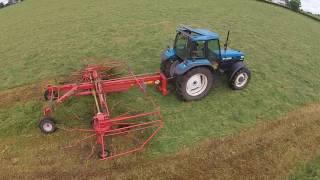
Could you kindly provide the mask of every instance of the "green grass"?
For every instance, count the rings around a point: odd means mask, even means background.
[[[208,28],[217,32],[224,37],[227,30],[231,30],[232,47],[244,51],[246,55],[246,62],[252,73],[252,81],[246,90],[236,92],[229,89],[225,78],[221,78],[216,88],[210,92],[209,96],[201,101],[187,103],[179,101],[172,92],[167,98],[149,88],[150,93],[161,107],[165,122],[165,127],[153,142],[149,152],[153,154],[161,154],[167,152],[173,152],[201,139],[229,134],[246,127],[252,126],[259,120],[277,117],[297,107],[313,102],[319,102],[320,98],[319,67],[320,48],[319,44],[320,34],[320,24],[301,15],[252,0],[195,0],[176,1],[170,0],[136,0],[132,1],[100,0],[91,1],[77,0],[70,0],[62,2],[54,0],[28,0],[22,3],[0,10],[1,23],[0,50],[0,90],[22,86],[57,77],[66,75],[81,68],[86,63],[101,62],[101,58],[121,59],[127,61],[136,73],[141,73],[159,71],[159,55],[168,43],[168,39],[174,39],[175,27],[179,24],[188,24],[198,27]],[[4,137],[38,133],[37,124],[41,109],[41,95],[37,97],[30,97],[30,102],[16,104],[0,110],[0,136]],[[71,106],[71,110],[83,109],[81,114],[85,119],[90,117],[91,105],[89,109],[85,99],[79,105]],[[136,107],[143,101],[134,101]],[[116,102],[119,97],[113,96]]]
[[[319,180],[320,178],[320,156],[319,156],[311,162],[307,163],[306,165],[302,167],[292,176],[291,175],[291,179],[298,180]]]

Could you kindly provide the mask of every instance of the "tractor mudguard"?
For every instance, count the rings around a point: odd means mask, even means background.
[[[185,73],[191,69],[195,67],[206,66],[211,70],[212,69],[212,65],[209,60],[205,59],[198,59],[196,60],[186,60],[176,66],[175,71],[175,75],[181,75]]]
[[[173,48],[169,48],[167,49],[161,53],[161,61],[165,61],[167,60],[174,59],[174,58],[176,55],[175,50]]]
[[[244,63],[242,62],[244,61],[238,61],[236,62],[232,65],[230,69],[230,73],[229,80],[231,80],[233,76],[234,76],[236,72],[240,70],[241,68],[246,67]]]

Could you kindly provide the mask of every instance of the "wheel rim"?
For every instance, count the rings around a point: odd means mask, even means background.
[[[247,83],[248,79],[248,74],[244,72],[242,73],[240,73],[237,77],[235,81],[235,85],[240,88],[241,87],[242,87]]]
[[[53,130],[53,125],[50,123],[44,123],[42,127],[43,127],[43,131],[44,130],[47,132],[49,132]]]
[[[188,82],[187,80],[186,90],[187,94],[191,96],[197,96],[204,92],[206,89],[208,84],[208,80],[206,76],[204,74],[200,73],[198,73],[189,78]]]

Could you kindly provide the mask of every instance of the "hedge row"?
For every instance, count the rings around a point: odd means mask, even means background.
[[[287,9],[292,11],[293,10],[286,6],[281,5],[270,1],[264,0],[255,0],[261,2],[262,2],[273,5]],[[294,11],[295,12],[299,13],[303,15],[313,19],[319,22],[320,22],[320,17],[317,17],[315,16],[302,11]]]

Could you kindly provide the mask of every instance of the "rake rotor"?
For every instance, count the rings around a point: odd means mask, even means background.
[[[132,88],[137,87],[144,93],[146,92],[146,85],[155,85],[160,92],[164,95],[168,95],[167,84],[167,78],[161,73],[134,75],[130,70],[128,76],[116,78],[109,73],[120,66],[120,64],[114,64],[111,66],[105,65],[89,65],[77,75],[81,81],[77,83],[72,83],[55,86],[48,85],[43,97],[50,102],[43,108],[44,117],[40,120],[39,126],[42,132],[47,133],[51,133],[55,131],[56,125],[52,117],[56,108],[73,96],[92,96],[95,104],[95,114],[92,119],[92,129],[74,129],[68,131],[81,131],[91,133],[85,139],[92,137],[96,137],[96,144],[100,146],[100,151],[99,155],[101,159],[109,159],[142,150],[145,146],[158,132],[163,127],[163,123],[159,108],[149,112],[135,113],[125,113],[119,116],[113,117],[110,111],[114,108],[109,109],[107,95],[116,92],[125,92]],[[131,143],[123,139],[131,139]]]

